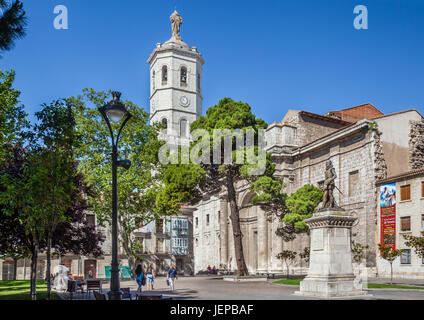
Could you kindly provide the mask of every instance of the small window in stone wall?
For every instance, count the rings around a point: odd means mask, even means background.
[[[409,231],[411,230],[411,226],[410,219],[412,217],[402,217],[400,218],[401,226],[401,231]]]
[[[156,232],[161,233],[163,233],[163,223],[164,223],[163,219],[160,219],[156,221]]]
[[[183,119],[180,122],[180,136],[182,137],[186,137],[187,135],[187,120]]]
[[[424,215],[421,215],[421,229],[424,230]]]
[[[359,187],[359,172],[357,169],[356,171],[350,172],[349,175],[349,197],[358,195]]]
[[[405,186],[401,186],[401,201],[410,200],[411,198],[411,194],[410,185],[403,185]]]
[[[167,84],[168,74],[167,70],[167,66],[163,66],[162,69],[162,85],[166,85]]]
[[[424,181],[422,181],[421,184],[421,197],[424,198]]]
[[[206,217],[206,224],[208,227],[210,219],[209,218],[209,214],[207,214]]]
[[[185,67],[181,67],[180,74],[180,84],[183,86],[187,85],[187,68]]]
[[[198,226],[198,217],[196,217],[195,220],[195,225],[197,229]]]
[[[164,252],[163,247],[163,239],[161,238],[157,238],[157,251],[158,253],[162,253]]]
[[[402,252],[401,257],[401,264],[411,264],[411,251],[410,249],[406,249]]]
[[[86,217],[87,222],[87,226],[91,227],[95,227],[95,215],[91,214],[87,214]]]

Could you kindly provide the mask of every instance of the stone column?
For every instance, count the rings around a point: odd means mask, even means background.
[[[258,244],[257,246],[258,250],[257,254],[258,260],[258,268],[257,272],[262,273],[268,273],[268,229],[267,214],[258,207],[253,207],[257,209],[257,221],[258,239],[257,237]]]
[[[220,251],[221,253],[219,259],[220,257],[220,263],[224,264],[228,266],[229,255],[228,248],[228,228],[227,224],[228,218],[228,203],[227,199],[221,197],[220,202],[220,246],[221,250]]]

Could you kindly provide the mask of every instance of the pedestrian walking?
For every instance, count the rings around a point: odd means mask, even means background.
[[[177,279],[177,270],[176,270],[174,265],[171,265],[168,271],[168,274],[167,279],[169,283],[170,288],[171,286],[171,291],[173,292],[175,288],[175,279]]]
[[[136,276],[136,281],[138,285],[137,293],[138,292],[142,293],[142,289],[144,274],[141,263],[136,268],[135,272]]]
[[[211,273],[211,269],[210,265],[208,265],[207,270],[208,277]]]
[[[151,290],[155,289],[153,287],[155,276],[155,272],[152,266],[152,263],[149,263],[149,265],[146,271],[147,285],[147,290]]]

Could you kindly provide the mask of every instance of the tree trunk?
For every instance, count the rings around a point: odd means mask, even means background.
[[[394,284],[392,283],[393,281],[392,282],[393,276],[393,272],[392,263],[390,263],[391,271],[391,279],[390,284]]]
[[[289,279],[289,266],[286,262],[287,275],[287,279]]]
[[[228,201],[229,201],[231,214],[230,217],[232,225],[234,240],[235,255],[237,266],[237,276],[248,276],[248,270],[245,261],[243,251],[242,237],[240,225],[239,214],[239,210],[236,201],[236,194],[231,173],[227,173],[227,179]]]
[[[51,294],[51,251],[50,253],[51,249],[52,240],[50,235],[48,235],[47,246],[47,262],[46,271],[47,289],[47,295],[46,299],[49,300],[50,300]]]
[[[30,290],[32,300],[36,300],[36,272],[37,268],[38,252],[38,245],[35,245],[35,247],[32,255],[31,266],[31,271]]]
[[[135,260],[133,256],[132,255],[128,255],[128,262],[130,270],[131,276],[132,279],[135,280]]]
[[[16,281],[17,279],[17,266],[18,260],[17,258],[13,258],[14,263],[13,270],[13,280]]]

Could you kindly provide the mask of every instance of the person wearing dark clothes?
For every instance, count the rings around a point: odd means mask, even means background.
[[[171,286],[171,291],[173,292],[175,288],[175,279],[177,279],[177,270],[176,270],[174,265],[171,265],[168,271],[168,275],[167,278],[169,282],[170,288]]]
[[[136,277],[136,281],[138,285],[137,293],[138,292],[142,293],[142,288],[144,273],[141,264],[139,264],[136,269],[135,271]]]

